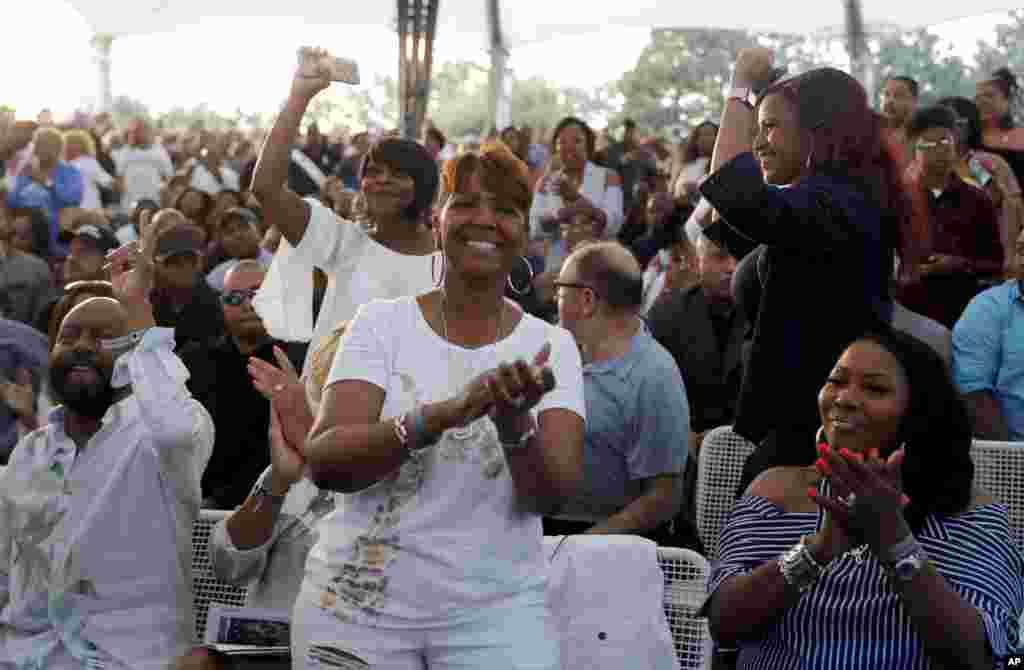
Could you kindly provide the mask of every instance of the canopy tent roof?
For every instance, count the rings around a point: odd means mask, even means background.
[[[671,28],[706,27],[796,33],[809,33],[840,28],[844,23],[844,0],[801,0],[779,3],[726,0],[689,4],[676,0],[631,0],[625,3],[555,2],[548,0],[513,0],[502,3],[502,27],[509,47],[594,32],[608,26],[635,28]],[[320,3],[307,0],[293,3],[276,0],[135,0],[123,4],[104,0],[70,0],[71,6],[83,16],[95,33],[116,36],[142,35],[170,31],[214,17],[300,17],[320,24],[394,26],[395,0]],[[966,5],[960,0],[862,0],[862,13],[865,25],[909,29],[1019,7],[1019,0],[977,0]],[[439,41],[454,33],[466,38],[476,33],[485,45],[486,0],[441,0],[438,37]]]

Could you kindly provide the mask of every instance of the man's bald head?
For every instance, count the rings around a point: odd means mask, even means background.
[[[264,266],[257,261],[252,259],[246,259],[240,261],[231,268],[225,276],[224,285],[224,293],[236,290],[247,290],[259,286],[262,282],[266,273]]]
[[[153,224],[168,222],[164,224],[170,227],[182,224],[187,224],[188,220],[183,213],[178,210],[169,208],[158,210],[152,217],[151,222]]]
[[[95,419],[102,417],[115,400],[115,393],[111,383],[116,358],[124,349],[117,349],[110,341],[128,334],[128,321],[126,312],[118,301],[107,297],[92,297],[71,309],[60,324],[50,355],[50,385],[56,399],[73,413]]]
[[[76,327],[104,325],[108,326],[112,337],[119,337],[127,334],[127,315],[123,307],[116,299],[104,297],[90,297],[72,308],[65,317],[58,332],[62,331],[68,324]]]
[[[617,242],[600,242],[585,245],[572,253],[567,260],[562,275],[572,277],[578,282],[592,287],[600,299],[612,309],[618,311],[633,311],[641,308],[643,297],[643,278],[640,266],[633,253]]]

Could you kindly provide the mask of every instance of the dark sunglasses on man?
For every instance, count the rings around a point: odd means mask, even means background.
[[[251,302],[257,293],[259,289],[253,289],[241,290],[227,292],[221,295],[221,299],[222,303],[228,306],[237,307],[246,302]]]

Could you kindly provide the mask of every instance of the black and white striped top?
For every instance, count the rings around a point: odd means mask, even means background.
[[[858,557],[854,551],[834,560],[810,590],[760,637],[741,642],[738,670],[837,669],[920,669],[933,667],[896,592],[891,588],[879,562],[866,550]],[[1008,516],[1005,506],[992,504],[977,507],[955,517],[930,516],[916,536],[939,572],[965,600],[979,608],[990,644],[996,659],[1016,652],[1019,620],[1024,600],[1024,556],[1010,539]],[[788,513],[762,497],[745,496],[736,503],[721,533],[719,559],[712,572],[708,593],[713,593],[727,578],[750,572],[794,546],[802,536],[815,533],[823,520],[823,513]],[[818,490],[828,491],[826,482]]]

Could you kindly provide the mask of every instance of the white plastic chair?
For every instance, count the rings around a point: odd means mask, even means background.
[[[205,631],[208,610],[211,603],[241,606],[245,604],[247,589],[242,587],[236,587],[221,581],[213,575],[208,550],[209,539],[213,528],[220,520],[226,518],[231,512],[219,510],[202,510],[193,527],[192,540],[193,544],[192,552],[193,599],[195,614],[195,640],[202,643]]]
[[[974,440],[972,445],[971,454],[975,467],[974,483],[1008,508],[1012,539],[1024,550],[1024,442],[1005,442]]]
[[[700,554],[688,549],[659,547],[657,551],[659,563],[665,578],[664,607],[681,670],[709,670],[712,665],[713,644],[706,618],[698,618],[696,614],[705,599],[710,570],[709,562]]]
[[[696,489],[696,505],[697,527],[709,560],[713,561],[717,556],[720,531],[734,504],[745,460],[755,450],[755,445],[733,432],[731,426],[721,426],[711,430],[705,437],[699,453]]]

